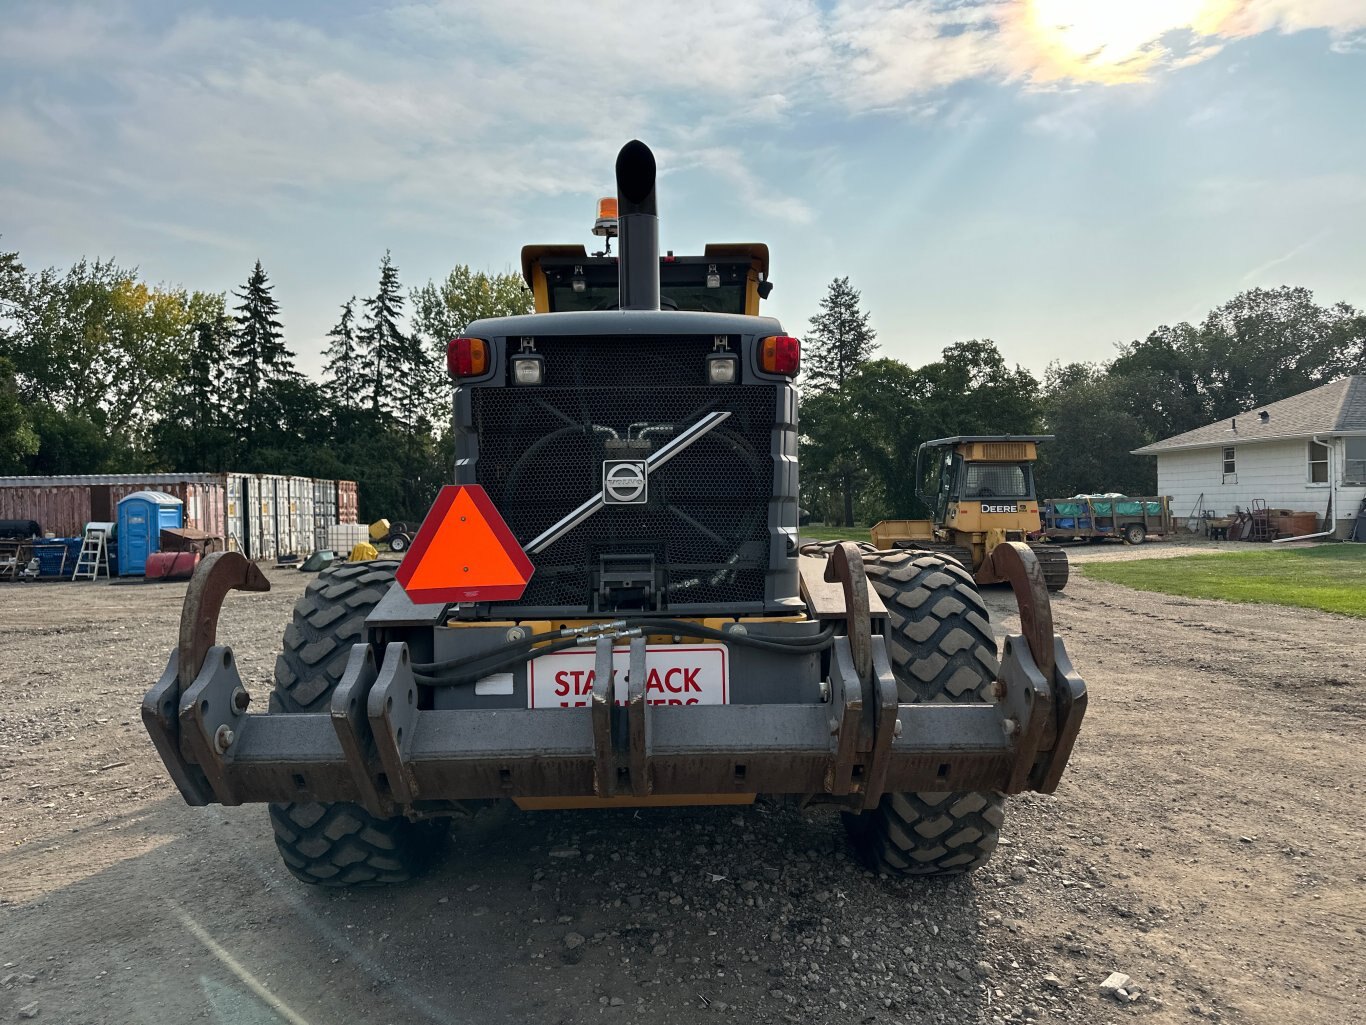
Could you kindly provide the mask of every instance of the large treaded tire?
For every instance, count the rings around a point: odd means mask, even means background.
[[[440,846],[440,826],[399,817],[381,820],[354,803],[271,803],[269,813],[276,844],[290,874],[304,883],[333,887],[403,882],[422,870]],[[297,601],[275,669],[275,686],[268,705],[273,714],[327,711],[333,691],[344,673],[352,645],[363,640],[365,618],[393,584],[398,562],[389,560],[341,564],[320,574]]]
[[[922,703],[989,703],[998,665],[988,614],[970,572],[948,556],[906,551],[864,558],[867,574],[889,610],[885,642],[903,701]],[[956,874],[974,870],[987,863],[997,845],[1004,816],[1004,796],[993,792],[926,792],[885,794],[876,810],[843,816],[852,841],[871,868],[887,874],[928,876]]]
[[[290,874],[304,883],[329,887],[341,887],[401,883],[422,872],[439,846],[439,836],[431,822],[416,823],[404,818],[378,819],[354,803],[310,803],[270,804],[270,818],[278,850]]]
[[[283,649],[277,658],[269,709],[273,712],[315,712],[328,710],[331,694],[344,672],[351,647],[363,639],[365,618],[393,584],[399,563],[391,560],[342,563],[319,574],[296,603],[291,624],[285,629]]]
[[[998,669],[994,638],[986,609],[970,571],[951,556],[921,550],[865,556],[864,566],[869,579],[888,609],[888,628],[884,638],[897,680],[914,702],[992,702],[991,687]]]
[[[952,559],[971,574],[974,570],[973,561],[973,552],[971,548],[945,542],[933,541],[907,542],[900,547],[914,554],[931,554],[944,556]]]

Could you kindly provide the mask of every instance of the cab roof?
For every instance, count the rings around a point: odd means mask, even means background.
[[[1050,442],[1054,440],[1054,436],[1048,435],[980,435],[978,436],[953,436],[924,442],[922,447],[936,447],[967,443],[1000,442]]]

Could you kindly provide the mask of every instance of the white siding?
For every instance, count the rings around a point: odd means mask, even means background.
[[[1223,482],[1223,446],[1158,454],[1158,492],[1172,497],[1172,515],[1183,528],[1203,496],[1203,508],[1225,516],[1251,507],[1255,498],[1264,500],[1268,507],[1315,512],[1322,519],[1327,510],[1330,488],[1325,484],[1309,484],[1308,439],[1238,444],[1230,441],[1236,451],[1236,477]],[[1334,517],[1340,535],[1350,528],[1366,487],[1337,487]],[[1345,458],[1342,440],[1334,438],[1331,471],[1340,482]]]

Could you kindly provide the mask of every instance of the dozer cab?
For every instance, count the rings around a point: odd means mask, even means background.
[[[883,520],[870,529],[874,548],[899,549],[936,553],[952,558],[972,573],[979,586],[1007,582],[995,567],[992,555],[1002,543],[1026,544],[1040,565],[1048,591],[1063,590],[1070,574],[1067,554],[1060,546],[1028,540],[1041,530],[1040,506],[1032,472],[1038,444],[1054,440],[1050,435],[1014,436],[957,436],[927,441],[917,448],[915,467],[916,495],[933,513],[933,520]]]
[[[1007,794],[1056,789],[1086,710],[1086,690],[1055,633],[1038,560],[1026,545],[999,544],[990,561],[1019,597],[1022,631],[998,649],[971,575],[941,554],[869,551],[854,543],[804,549],[798,537],[797,396],[800,344],[774,320],[751,311],[767,272],[751,246],[736,257],[736,292],[722,309],[662,309],[653,154],[634,141],[616,159],[620,253],[594,265],[533,253],[528,265],[547,312],[475,322],[448,349],[456,449],[453,484],[443,489],[402,560],[346,564],[319,575],[295,606],[265,712],[255,712],[230,648],[215,643],[219,608],[231,589],[268,590],[260,569],[235,552],[210,555],[188,585],[178,645],[142,706],[143,720],[173,780],[188,804],[265,802],[282,860],[300,881],[331,886],[397,881],[412,875],[439,849],[445,820],[498,801],[534,809],[750,803],[760,794],[839,809],[867,863],[887,873],[956,873],[981,866],[996,846]],[[724,292],[724,261],[701,257],[689,290]],[[565,311],[554,296],[562,273],[566,296],[600,293],[589,308]],[[607,266],[616,271],[615,295],[599,278]]]

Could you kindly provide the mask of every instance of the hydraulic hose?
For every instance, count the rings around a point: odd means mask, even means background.
[[[685,621],[672,619],[636,618],[602,625],[603,630],[596,632],[578,630],[536,635],[507,643],[478,655],[428,663],[416,663],[412,666],[416,682],[433,687],[465,686],[491,674],[540,656],[577,647],[583,647],[603,636],[618,638],[647,633],[664,633],[722,641],[756,649],[793,655],[818,653],[832,645],[835,629],[832,623],[813,635],[797,638],[780,638],[770,635],[724,631]]]

